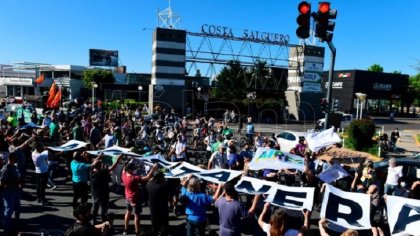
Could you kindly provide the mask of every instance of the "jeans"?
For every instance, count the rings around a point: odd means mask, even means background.
[[[54,177],[54,174],[56,169],[58,165],[57,163],[51,163],[50,165],[49,163],[48,174],[49,172],[48,177],[48,184],[52,186],[55,186],[54,179],[53,181]]]
[[[98,214],[99,208],[100,206],[101,208],[101,216],[102,222],[106,221],[108,209],[109,201],[109,192],[103,192],[92,189],[92,196],[93,204],[92,217],[95,222]]]
[[[398,186],[396,185],[385,184],[384,189],[384,194],[391,195],[393,195],[394,192],[396,187]]]
[[[199,222],[191,221],[187,219],[187,236],[204,236],[205,234],[206,222]]]
[[[46,173],[36,173],[36,184],[37,184],[36,188],[37,193],[38,201],[45,201],[45,190],[47,185],[48,177],[48,172],[44,172]]]
[[[74,193],[73,198],[73,209],[75,209],[78,205],[78,201],[79,197],[81,199],[81,203],[87,203],[88,197],[88,192],[89,188],[87,182],[79,182],[77,183],[73,182],[73,189]]]
[[[21,190],[18,188],[12,188],[10,189],[5,189],[3,192],[3,200],[4,206],[3,219],[3,223],[5,232],[9,232],[11,229],[11,218],[14,211],[15,213],[15,219],[19,220],[20,214],[20,208]]]

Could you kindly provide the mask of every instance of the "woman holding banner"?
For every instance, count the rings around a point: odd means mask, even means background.
[[[215,201],[219,196],[221,189],[221,185],[219,185],[213,196],[211,196],[201,192],[200,188],[200,184],[197,178],[193,177],[193,175],[189,175],[188,177],[184,178],[180,185],[182,185],[180,202],[186,206],[185,212],[187,216],[187,236],[205,236],[205,229],[207,221],[206,211],[206,207]]]

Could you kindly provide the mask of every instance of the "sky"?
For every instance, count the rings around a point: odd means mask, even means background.
[[[128,72],[150,73],[151,69],[153,29],[158,26],[156,10],[165,10],[169,5],[168,0],[1,0],[0,29],[0,64],[12,64],[18,62],[35,62],[53,64],[67,64],[89,66],[89,48],[115,50],[119,50],[120,64],[126,65]],[[386,72],[400,71],[404,74],[413,75],[419,73],[413,66],[420,65],[420,18],[418,12],[420,1],[416,0],[397,1],[393,0],[350,0],[331,0],[331,7],[338,10],[333,42],[337,50],[335,70],[356,69],[365,70],[373,64],[380,64]],[[171,0],[172,11],[181,17],[180,28],[192,32],[200,32],[203,24],[226,26],[239,31],[246,29],[289,35],[291,44],[299,44],[295,31],[297,27],[296,18],[298,14],[297,6],[301,0]],[[318,1],[308,1],[312,6],[312,11],[317,11]],[[324,70],[328,70],[329,54],[327,49],[326,58]],[[319,45],[328,47],[324,44]]]

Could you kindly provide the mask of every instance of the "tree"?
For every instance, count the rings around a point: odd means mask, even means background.
[[[418,75],[410,76],[409,79],[409,92],[411,96],[410,96],[413,100],[414,105],[416,106],[420,106],[420,73],[416,74]]]
[[[83,79],[84,85],[86,88],[91,88],[92,86],[92,82],[94,82],[98,84],[101,83],[113,83],[114,81],[114,77],[112,71],[108,70],[95,69],[91,69],[89,70],[85,70],[83,75]]]
[[[241,66],[240,61],[230,61],[227,66],[224,67],[216,78],[214,85],[215,86],[213,95],[217,98],[221,100],[229,101],[238,100],[243,100],[246,96],[246,88],[245,77],[247,72]]]
[[[384,70],[382,66],[378,64],[375,64],[371,65],[368,69],[368,71],[375,72],[383,72]]]

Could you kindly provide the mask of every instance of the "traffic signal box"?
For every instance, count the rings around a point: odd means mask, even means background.
[[[319,2],[317,15],[313,16],[316,18],[316,23],[315,36],[318,37],[320,41],[331,42],[333,37],[333,31],[335,26],[335,22],[330,20],[336,19],[337,13],[336,9],[331,9],[330,7],[330,3],[328,2]]]
[[[298,14],[297,21],[298,27],[296,31],[297,36],[302,39],[307,39],[310,35],[310,26],[311,10],[311,6],[308,2],[304,1],[298,5],[299,16]]]

